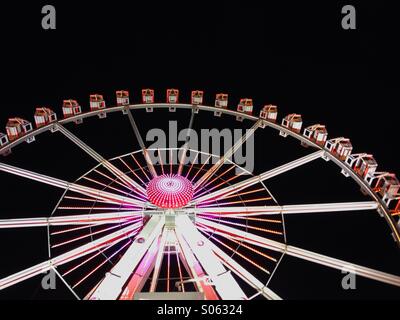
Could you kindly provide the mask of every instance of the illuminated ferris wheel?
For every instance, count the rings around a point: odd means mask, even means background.
[[[393,173],[377,171],[377,164],[372,154],[354,153],[350,140],[342,137],[329,139],[325,126],[317,124],[306,127],[302,132],[303,120],[300,114],[290,114],[277,123],[278,107],[271,105],[264,106],[258,117],[253,115],[253,103],[251,99],[241,99],[236,111],[228,108],[228,94],[217,94],[214,106],[204,106],[202,91],[192,91],[190,104],[179,103],[179,90],[168,89],[166,103],[155,102],[153,89],[143,89],[141,104],[130,104],[128,91],[116,91],[117,107],[107,107],[102,95],[96,94],[90,96],[91,111],[84,113],[76,100],[63,100],[63,120],[57,120],[56,114],[48,108],[36,108],[35,117],[36,130],[30,122],[20,118],[9,119],[6,129],[7,134],[0,134],[0,154],[7,155],[21,142],[35,142],[35,137],[46,131],[58,132],[74,143],[99,163],[72,183],[0,162],[1,171],[62,189],[64,193],[49,217],[0,220],[0,229],[47,228],[49,259],[24,270],[16,272],[0,280],[0,291],[46,272],[53,271],[78,299],[104,300],[159,299],[203,299],[210,300],[227,299],[244,300],[262,297],[276,300],[284,298],[269,288],[269,284],[283,257],[287,255],[339,270],[350,269],[357,275],[400,287],[400,277],[293,246],[286,241],[284,216],[294,214],[367,210],[376,210],[386,221],[396,242],[400,244],[400,183]],[[210,112],[219,118],[222,114],[253,122],[253,126],[222,156],[191,149],[188,140],[179,148],[147,149],[135,121],[135,110],[144,109],[149,113],[163,108],[175,113],[177,109],[191,110],[190,129],[198,112]],[[269,179],[319,159],[332,162],[339,167],[343,175],[355,180],[369,201],[288,205],[280,205],[266,185]],[[232,157],[248,139],[266,127],[276,129],[281,136],[297,139],[311,151],[308,155],[275,168],[255,175],[232,161]],[[129,120],[140,146],[139,150],[107,160],[67,129],[67,125],[72,123],[81,124],[85,118],[96,116],[104,119],[110,112],[122,112]],[[194,159],[207,159],[203,162],[186,161],[189,152]],[[176,153],[178,160],[175,164],[173,158]]]

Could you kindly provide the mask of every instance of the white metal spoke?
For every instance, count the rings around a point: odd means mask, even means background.
[[[257,206],[235,207],[213,207],[191,208],[186,208],[182,211],[191,214],[202,214],[214,216],[225,217],[240,216],[247,217],[245,216],[265,215],[288,214],[326,213],[333,212],[363,211],[364,210],[375,210],[378,208],[378,204],[373,201],[364,201],[360,202],[329,203],[309,204],[290,205],[278,206]]]
[[[155,240],[142,260],[132,276],[131,276],[129,281],[125,287],[123,292],[118,299],[121,300],[132,300],[136,292],[140,292],[145,284],[151,273],[154,268],[156,257],[159,250],[159,241]]]
[[[350,270],[356,274],[367,278],[397,286],[400,286],[400,276],[390,274],[348,262],[323,255],[275,241],[255,235],[254,234],[213,222],[205,219],[197,218],[197,222],[212,229],[212,231],[226,237],[244,241],[254,245],[280,252],[305,260],[323,265],[329,267],[341,270]]]
[[[229,271],[222,265],[217,257],[208,246],[206,246],[202,240],[202,236],[191,221],[188,216],[176,216],[176,233],[182,235],[192,251],[201,264],[205,271],[211,279],[218,293],[222,299],[227,299],[242,300],[247,298],[245,294],[242,290]]]
[[[29,179],[40,182],[63,189],[75,192],[91,197],[95,199],[99,199],[109,202],[107,203],[122,204],[128,204],[135,205],[141,207],[145,204],[143,201],[136,200],[129,197],[125,197],[115,194],[84,186],[75,183],[71,183],[55,178],[16,167],[6,164],[0,162],[0,171],[8,172],[9,173]]]
[[[124,228],[74,249],[51,259],[16,273],[0,280],[0,291],[8,287],[48,271],[53,267],[56,267],[72,261],[91,253],[99,249],[113,245],[130,236],[137,227],[135,225],[131,226],[128,226]]]
[[[134,242],[129,247],[123,256],[118,262],[99,284],[89,299],[94,300],[116,300],[121,294],[125,284],[148,250],[157,237],[161,232],[165,221],[163,216],[153,216],[146,224],[142,230],[136,237]]]
[[[155,261],[154,270],[150,286],[149,292],[155,292],[157,285],[159,274],[161,269],[162,261],[164,256],[165,248],[167,237],[169,230],[165,228],[164,229],[161,236],[159,248]]]
[[[58,129],[63,135],[69,139],[102,165],[119,179],[129,186],[137,190],[140,194],[144,195],[146,194],[145,189],[115,166],[103,157],[81,140],[59,123],[56,125]]]
[[[279,296],[270,289],[268,288],[248,271],[239,264],[231,257],[227,254],[211,241],[207,239],[207,238],[203,236],[203,240],[215,253],[226,267],[236,274],[247,283],[252,287],[259,291],[262,295],[268,299],[273,300],[282,300]]]
[[[204,271],[198,260],[195,256],[185,240],[182,235],[175,230],[175,234],[179,245],[180,251],[180,257],[185,267],[190,273],[192,277],[192,280],[195,284],[198,291],[204,293],[205,300],[219,300],[218,296],[211,284],[207,280],[207,276]]]
[[[142,138],[138,128],[131,111],[129,107],[124,108],[127,112],[128,117],[133,130],[135,135],[142,150],[145,159],[149,169],[153,177],[157,177],[157,173],[155,169],[150,156]]]
[[[216,199],[220,199],[233,193],[237,192],[253,185],[271,178],[293,169],[310,162],[321,157],[324,153],[324,151],[318,151],[311,154],[278,167],[268,171],[235,184],[226,187],[195,199],[192,202],[192,204],[198,204],[204,202],[211,201]]]
[[[194,188],[195,190],[208,181],[222,165],[236,153],[239,149],[250,137],[254,135],[256,129],[260,127],[262,123],[262,120],[258,120],[252,127],[250,130],[246,130],[246,133],[222,156],[206,173],[202,175],[198,181],[194,184]]]
[[[88,214],[64,216],[55,216],[47,217],[29,218],[7,219],[0,219],[0,229],[7,228],[18,228],[33,227],[54,226],[77,225],[93,225],[109,223],[110,224],[117,224],[142,215],[161,214],[163,211],[143,210],[137,211],[123,211],[95,214]]]
[[[192,110],[190,119],[189,126],[187,130],[187,134],[185,140],[185,142],[181,149],[181,156],[178,169],[178,175],[181,175],[183,167],[184,162],[186,158],[186,154],[189,146],[190,137],[190,133],[192,129],[194,121],[195,114],[194,110]]]

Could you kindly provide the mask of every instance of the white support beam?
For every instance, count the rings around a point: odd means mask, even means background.
[[[188,128],[187,130],[187,134],[185,140],[185,142],[181,149],[181,157],[179,163],[178,171],[178,175],[181,175],[182,173],[183,165],[185,161],[186,157],[186,155],[189,145],[190,138],[190,134],[192,130],[194,121],[195,114],[194,110],[192,110]],[[179,156],[179,151],[178,154]]]
[[[194,282],[196,287],[199,292],[204,293],[205,300],[219,300],[218,296],[211,284],[207,280],[206,275],[198,259],[194,255],[194,254],[181,234],[175,231],[176,238],[180,248],[180,252],[179,255],[186,269],[192,277],[192,281]]]
[[[0,229],[7,228],[19,228],[34,227],[55,226],[78,225],[92,225],[109,223],[112,224],[120,223],[139,216],[146,215],[150,215],[150,213],[161,213],[161,211],[142,210],[138,211],[122,211],[106,213],[63,216],[40,217],[36,218],[0,219]]]
[[[242,300],[247,299],[247,297],[231,274],[221,263],[218,258],[204,242],[201,235],[189,217],[185,216],[176,216],[176,233],[181,235],[184,238],[191,250],[199,261],[207,274],[211,278],[216,290],[223,300],[225,299],[232,300]]]
[[[138,267],[130,278],[122,293],[118,299],[121,300],[130,300],[134,299],[134,295],[142,290],[142,289],[149,277],[151,273],[154,268],[156,257],[159,250],[159,241],[155,240],[140,263]]]
[[[321,157],[325,152],[320,150],[313,153],[278,167],[268,171],[235,184],[226,187],[195,199],[192,202],[192,204],[198,204],[203,202],[207,202],[207,200],[218,199],[222,198],[244,189],[253,185],[271,178],[303,165]]]
[[[223,164],[235,154],[250,137],[254,135],[256,129],[260,127],[263,121],[262,120],[258,120],[252,127],[250,130],[246,130],[246,133],[227,151],[206,173],[202,175],[198,181],[194,184],[194,188],[195,190],[208,181]]]
[[[135,225],[131,225],[88,243],[65,253],[21,271],[6,277],[0,280],[0,291],[6,288],[50,270],[52,267],[56,267],[72,261],[79,258],[103,248],[113,245],[128,237],[133,234],[138,227]]]
[[[400,287],[400,276],[394,275],[384,272],[362,266],[358,265],[345,261],[320,254],[316,253],[293,246],[287,246],[286,254],[305,260],[319,264],[329,267],[349,272],[353,272],[358,275],[367,278],[392,285]]]
[[[160,234],[164,226],[165,220],[163,216],[158,215],[152,217],[146,224],[140,233],[136,237],[134,241],[130,246],[122,257],[118,262],[104,278],[90,297],[89,300],[116,300],[122,293],[125,285],[129,279],[129,278],[139,264],[152,244]]]
[[[142,150],[145,159],[149,169],[153,177],[157,177],[157,173],[155,169],[150,156],[147,149],[141,136],[138,128],[131,111],[129,107],[127,107],[123,110],[126,110],[131,125],[135,135]]]
[[[140,194],[145,195],[146,193],[145,189],[120,170],[90,147],[62,125],[57,122],[56,126],[61,133],[84,151],[94,159],[101,164],[108,170],[129,187],[132,187],[137,190]]]
[[[255,277],[247,270],[235,261],[232,257],[227,254],[211,241],[204,237],[203,236],[203,241],[210,247],[222,262],[225,266],[237,275],[244,281],[259,292],[266,298],[270,300],[283,300],[279,296],[260,281]]]
[[[366,210],[377,210],[379,205],[373,201],[363,201],[359,202],[328,203],[310,204],[289,205],[279,206],[258,206],[236,207],[213,207],[191,208],[183,209],[184,212],[191,214],[204,214],[223,217],[238,216],[270,215],[283,214],[287,215],[290,214],[324,213],[335,212],[361,211]]]
[[[280,252],[305,260],[340,270],[350,270],[360,276],[396,286],[400,286],[400,276],[390,274],[337,259],[292,246],[255,235],[254,234],[213,222],[205,219],[197,218],[196,221],[201,224],[206,226],[212,229],[212,231],[225,237],[244,241],[251,244],[272,250]]]
[[[161,269],[162,262],[164,255],[166,242],[167,238],[167,234],[169,233],[169,229],[165,228],[164,229],[161,236],[159,248],[155,261],[154,270],[150,286],[149,292],[155,292],[157,286],[159,274]]]
[[[71,191],[79,193],[90,197],[96,199],[100,199],[105,201],[109,203],[118,204],[130,204],[142,207],[146,204],[142,201],[140,201],[129,197],[125,197],[115,194],[92,188],[84,186],[74,183],[70,183],[63,180],[40,174],[3,163],[0,163],[0,171],[2,171],[16,175],[25,178],[57,187],[62,189]]]

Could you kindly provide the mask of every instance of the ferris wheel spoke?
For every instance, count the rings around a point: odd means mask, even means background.
[[[280,206],[252,206],[240,207],[234,206],[222,207],[212,207],[190,208],[184,209],[185,212],[195,214],[207,216],[228,217],[244,217],[262,215],[291,214],[323,213],[336,212],[361,211],[366,210],[374,210],[378,209],[378,204],[373,201],[361,201],[359,202],[327,203],[309,204],[288,205]]]
[[[203,196],[197,198],[192,201],[192,204],[198,204],[212,202],[219,199],[223,198],[236,192],[240,191],[253,185],[271,178],[303,165],[310,162],[323,156],[324,151],[318,151],[311,154],[298,159],[258,175],[232,185],[226,187]]]
[[[191,163],[187,172],[185,176],[185,178],[189,179],[189,176],[193,168],[194,162],[195,164],[198,158],[200,153],[198,152],[196,152],[196,156],[195,157]]]
[[[150,286],[149,292],[155,292],[157,285],[160,272],[163,259],[165,252],[165,247],[167,239],[167,234],[168,236],[169,230],[165,228],[164,229],[161,234],[158,252],[155,258],[154,269]]]
[[[231,158],[242,146],[250,137],[254,135],[256,129],[260,127],[263,121],[259,119],[252,127],[250,130],[246,130],[246,132],[221,158],[208,170],[200,178],[194,185],[194,190],[196,190],[209,180],[227,160]]]
[[[152,244],[160,234],[164,225],[164,216],[152,216],[151,218],[137,236],[134,242],[129,246],[127,250],[118,262],[100,283],[89,298],[89,299],[100,300],[116,300],[122,293],[125,284],[129,279],[133,272],[140,263],[142,259],[146,254]]]
[[[84,239],[88,239],[89,237],[89,241],[93,236],[97,236],[97,235],[106,233],[119,228],[129,225],[135,226],[135,231],[136,231],[142,227],[143,223],[142,219],[139,218],[139,222],[138,219],[125,221],[120,224],[114,224],[100,229],[100,227],[97,231],[93,231],[89,233],[83,234],[83,235],[71,238],[69,240],[61,241],[55,243],[51,245],[51,248],[58,248],[67,245],[71,245],[71,244]]]
[[[181,148],[181,156],[178,169],[178,175],[181,175],[183,167],[184,162],[185,162],[187,150],[188,150],[190,138],[190,134],[193,127],[195,114],[194,110],[192,110],[188,128],[187,129],[187,134],[185,140],[185,142]]]
[[[143,154],[149,169],[153,177],[157,177],[157,173],[155,169],[152,161],[148,151],[145,145],[141,135],[138,128],[131,111],[129,107],[125,108],[127,112],[128,117],[133,130],[141,149],[142,149]]]
[[[72,215],[68,216],[57,216],[33,218],[5,219],[0,219],[0,229],[7,228],[18,228],[33,227],[54,226],[77,225],[83,225],[112,224],[124,222],[140,216],[152,214],[156,213],[156,211],[146,210],[140,211],[133,211],[115,212],[95,214]]]
[[[132,235],[135,231],[136,226],[129,226],[102,237],[65,253],[21,271],[4,278],[0,280],[0,290],[1,290],[38,275],[42,273],[47,272],[52,268],[62,265],[87,255],[95,251],[108,246],[114,245]]]
[[[266,298],[270,300],[283,300],[279,296],[260,281],[252,274],[243,267],[230,256],[226,253],[210,240],[203,236],[203,240],[214,252],[225,266],[233,272],[248,284],[252,287],[257,290]]]
[[[210,188],[206,188],[211,185],[216,181],[221,180],[224,182],[230,180],[231,182],[232,178],[231,178],[227,180],[223,180],[222,177],[232,170],[238,167],[234,166],[236,165],[231,165],[224,171],[218,175],[215,176],[212,180],[205,183],[201,189],[197,189],[194,193],[195,196],[197,197],[201,196],[206,193],[217,188],[222,184],[220,183]],[[207,190],[203,192],[199,194],[198,194],[202,189],[206,189]],[[239,176],[241,175],[236,175]]]
[[[152,271],[154,269],[156,257],[160,247],[159,241],[153,241],[153,243],[150,247],[146,254],[136,269],[134,273],[130,278],[122,293],[118,299],[121,300],[132,300],[135,294],[136,293],[141,291]]]
[[[204,188],[205,189],[202,193],[198,195],[196,193],[195,198],[200,197],[205,194],[209,193],[214,190],[219,188],[220,187],[225,185],[240,177],[245,173],[242,172],[236,175],[232,175],[230,178],[223,180],[217,184],[209,188],[208,189]],[[197,189],[197,191],[201,191],[203,189]],[[228,196],[224,197],[227,198],[228,198]]]
[[[316,253],[293,246],[288,245],[247,232],[221,224],[217,223],[201,218],[197,218],[196,220],[200,228],[205,225],[209,231],[209,227],[215,233],[225,237],[243,241],[261,247],[283,253],[298,258],[340,270],[345,270],[349,272],[352,272],[360,276],[396,286],[400,286],[400,276],[394,275],[341,260],[324,255]]]
[[[141,207],[146,203],[145,202],[128,197],[125,197],[115,194],[92,188],[84,186],[74,183],[70,183],[63,180],[41,174],[9,165],[8,164],[0,163],[0,171],[6,172],[35,181],[40,182],[63,189],[79,193],[90,197],[94,199],[99,199],[109,202],[107,203],[132,205],[134,206]]]
[[[202,266],[214,285],[216,290],[222,299],[227,299],[240,300],[247,299],[246,295],[242,290],[231,274],[230,271],[225,269],[225,268],[218,258],[210,248],[204,244],[203,237],[192,222],[188,216],[182,216],[176,216],[176,226],[175,230],[177,237],[181,239],[180,242],[186,242],[189,247]]]
[[[78,146],[93,158],[101,164],[114,175],[128,186],[133,187],[135,191],[142,195],[146,195],[145,189],[115,166],[99,154],[85,143],[59,123],[56,124],[59,131],[66,137]]]

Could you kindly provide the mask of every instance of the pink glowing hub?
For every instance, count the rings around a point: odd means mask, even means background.
[[[158,176],[154,178],[148,183],[147,190],[147,194],[150,201],[152,203],[158,207],[170,209],[183,207],[192,199],[193,193],[193,187],[190,181],[184,177],[174,174],[163,174],[165,175]]]

